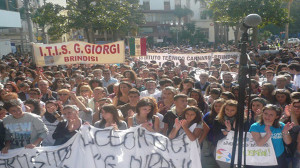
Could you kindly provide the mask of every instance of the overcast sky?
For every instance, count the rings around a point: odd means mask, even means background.
[[[55,3],[53,4],[58,4],[62,6],[66,6],[66,0],[45,0],[48,2]]]

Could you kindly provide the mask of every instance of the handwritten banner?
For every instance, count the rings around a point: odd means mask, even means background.
[[[270,166],[277,165],[277,161],[274,149],[272,143],[271,139],[269,139],[265,145],[261,146],[257,146],[256,143],[253,138],[251,133],[247,132],[246,149],[246,163],[247,165],[260,166]],[[230,163],[232,155],[231,155],[233,143],[234,136],[234,132],[232,131],[228,133],[228,135],[223,139],[218,141],[218,142],[216,150],[216,160],[228,163]],[[237,155],[238,151],[236,150],[235,164],[237,164]],[[243,158],[244,160],[244,155]]]
[[[185,134],[179,136],[178,138],[171,140],[161,134],[148,132],[148,131],[141,127],[133,127],[127,130],[121,131],[114,131],[111,129],[99,129],[87,126],[83,126],[75,136],[66,143],[60,146],[50,147],[43,147],[32,149],[24,149],[26,148],[10,150],[8,154],[0,154],[0,167],[20,167],[24,168],[41,167],[55,167],[72,168],[76,167],[99,168],[107,167],[122,168],[140,168],[149,167],[156,168],[167,167],[172,168],[176,167],[189,168],[201,168],[200,155],[200,150],[197,141],[191,142]]]
[[[71,42],[51,44],[33,44],[34,53],[35,61],[38,66],[51,66],[55,65],[78,64],[96,64],[117,63],[123,63],[125,60],[125,54],[124,41],[120,41],[112,43],[105,44],[99,45],[101,44],[92,44],[84,42],[76,41]]]
[[[239,60],[240,54],[239,52],[216,52],[212,53],[208,53],[188,54],[179,54],[159,53],[147,53],[147,56],[141,56],[137,58],[142,61],[149,62],[153,60],[154,60],[160,65],[161,65],[167,61],[170,60],[175,62],[175,65],[179,65],[180,64],[179,60],[182,59],[184,59],[186,64],[190,63],[192,61],[200,62],[204,62],[208,63],[209,66],[211,62],[212,62],[214,58],[219,58],[221,62],[225,62],[227,61],[234,56],[237,56],[237,60]]]

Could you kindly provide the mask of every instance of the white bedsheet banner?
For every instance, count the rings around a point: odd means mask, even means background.
[[[274,149],[272,143],[271,139],[269,139],[265,145],[261,146],[257,146],[250,132],[247,133],[246,150],[246,164],[248,165],[263,166],[268,166],[277,165],[277,161]],[[216,152],[216,160],[228,163],[231,163],[232,154],[232,149],[234,136],[234,132],[230,131],[226,137],[221,140],[219,140],[217,145]],[[237,164],[237,158],[238,150],[236,150],[235,164]],[[244,159],[244,154],[243,157]],[[243,161],[242,164],[244,163]]]
[[[158,168],[162,167],[167,168],[173,168],[177,167],[186,168],[201,168],[200,151],[197,141],[191,142],[185,134],[182,135],[175,139],[171,140],[161,134],[148,132],[148,131],[141,127],[133,127],[124,131],[114,131],[110,129],[98,129],[94,127],[87,126],[83,126],[77,134],[65,144],[59,146],[47,147],[43,147],[32,149],[19,149],[9,150],[9,154],[0,154],[0,167],[14,168],[34,168],[32,167],[41,168],[59,167],[66,168],[97,168],[150,168]]]

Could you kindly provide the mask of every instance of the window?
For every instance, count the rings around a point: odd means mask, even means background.
[[[201,11],[203,12],[200,12],[200,19],[202,20],[206,20],[207,18],[207,13],[205,11]]]
[[[209,37],[209,28],[201,28],[200,31],[204,36],[204,37],[208,39]]]
[[[200,1],[200,7],[202,8],[206,8],[207,6],[206,2]]]
[[[150,3],[148,2],[143,2],[143,4],[142,8],[145,10],[150,10]]]
[[[164,10],[170,10],[170,2],[164,2]]]

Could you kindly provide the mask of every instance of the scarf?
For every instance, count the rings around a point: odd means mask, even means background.
[[[53,123],[58,119],[53,115],[55,114],[48,113],[50,112],[45,112],[45,114],[44,115],[46,120],[51,123]]]

